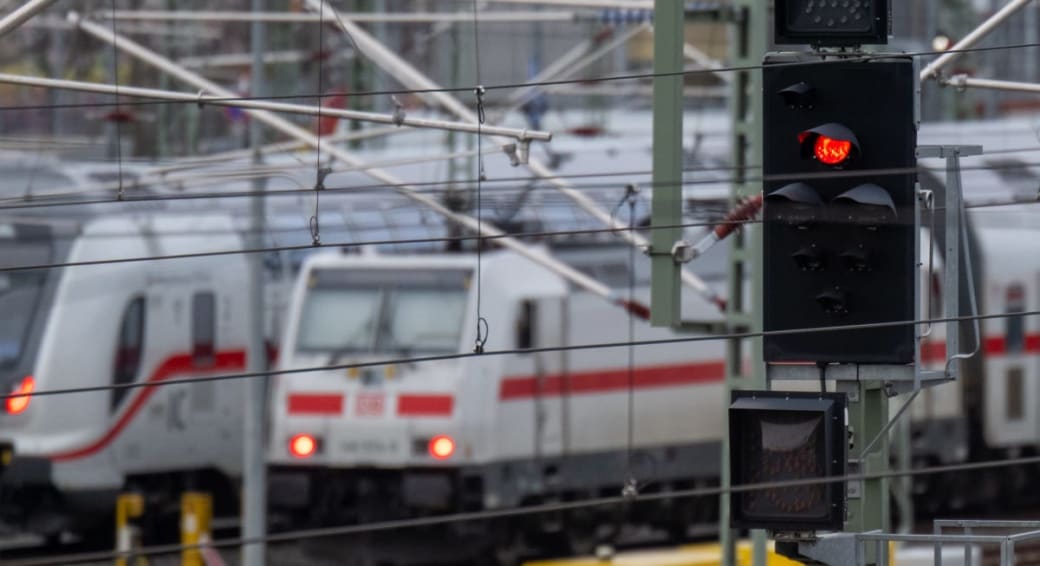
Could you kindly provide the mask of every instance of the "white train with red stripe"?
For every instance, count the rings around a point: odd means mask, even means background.
[[[722,399],[724,368],[717,343],[686,342],[637,347],[561,349],[557,347],[629,341],[628,313],[592,294],[573,291],[561,277],[511,252],[495,251],[483,254],[377,255],[319,254],[305,262],[290,305],[277,376],[271,397],[272,426],[269,449],[272,507],[329,525],[453,511],[507,508],[566,497],[616,496],[626,479],[655,480],[655,489],[704,485],[718,476],[718,425],[726,411]],[[572,253],[556,248],[554,252],[586,271],[612,274],[615,284],[627,279],[628,253],[613,245]],[[692,509],[654,510],[655,524],[685,530]],[[634,320],[634,340],[671,339],[678,335]],[[457,356],[473,351],[480,316],[487,320],[485,354]],[[691,315],[719,317],[713,306],[690,295]],[[596,527],[592,517],[568,516],[567,532]],[[563,534],[562,524],[538,519],[542,536]],[[645,300],[646,259],[637,260],[640,285],[636,299]],[[300,368],[369,364],[362,368],[291,372]],[[429,361],[382,364],[379,360],[426,357]],[[633,416],[631,459],[627,443],[630,409]],[[712,504],[703,503],[701,513],[710,517]],[[498,351],[534,350],[500,355]]]
[[[136,488],[149,494],[149,505],[162,509],[162,496],[174,496],[185,487],[209,489],[234,499],[236,491],[228,481],[240,475],[243,383],[239,382],[176,383],[183,378],[240,372],[245,369],[249,294],[243,290],[247,259],[241,254],[0,272],[0,385],[7,394],[147,383],[165,386],[114,389],[55,395],[8,397],[0,408],[0,524],[52,537],[66,531],[111,530],[109,520],[117,491]],[[0,263],[4,268],[188,254],[243,247],[229,216],[143,212],[99,217],[91,215],[45,218],[28,215],[0,218]]]
[[[628,341],[629,320],[625,311],[592,295],[574,291],[556,275],[512,254],[496,250],[478,260],[474,254],[406,256],[323,254],[306,261],[292,298],[271,405],[271,502],[275,510],[323,524],[347,524],[441,513],[512,508],[531,504],[618,495],[624,482],[635,478],[644,491],[688,488],[718,482],[723,415],[724,342],[688,341],[627,348],[559,349],[555,348]],[[964,364],[962,381],[926,391],[914,406],[914,457],[918,465],[959,462],[1033,449],[1040,440],[1040,317],[1018,317],[984,321],[982,355]],[[972,245],[982,312],[1010,312],[1040,309],[1040,244],[1032,213],[980,214],[973,215]],[[497,523],[485,541],[509,545],[520,531],[529,540],[588,544],[608,517],[589,510]],[[631,507],[627,518],[682,534],[688,526],[713,517],[715,501],[709,498],[666,501]],[[619,248],[560,255],[586,271],[613,272],[618,293],[625,293],[627,252]],[[933,476],[918,486],[923,503],[947,509],[973,503],[949,498],[951,477]],[[945,362],[944,327],[936,325],[922,348],[926,364]],[[482,273],[479,314],[488,321],[486,351],[511,353],[470,355],[478,329],[477,265]],[[683,336],[634,321],[636,341]],[[955,481],[992,485],[995,492],[1022,498],[989,477],[961,474]],[[689,296],[687,318],[712,318],[711,307]],[[922,285],[933,284],[933,313],[940,313],[938,280],[922,268]],[[968,349],[974,340],[967,325],[960,344]],[[430,361],[379,363],[386,360],[430,357]],[[644,258],[637,262],[638,280],[645,284]],[[462,523],[461,529],[488,529],[485,524]],[[636,295],[645,301],[645,286]]]

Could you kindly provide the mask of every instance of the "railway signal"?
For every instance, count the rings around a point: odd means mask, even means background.
[[[909,321],[915,318],[914,301],[916,128],[913,63],[909,57],[893,56],[878,60],[832,59],[833,55],[800,53],[767,57],[764,73],[764,327],[767,332]],[[804,362],[909,364],[914,357],[914,329],[909,323],[870,328],[766,335],[765,356],[766,362]]]
[[[841,530],[845,517],[846,487],[843,481],[811,481],[846,475],[847,449],[845,414],[846,396],[840,393],[803,393],[760,391],[733,391],[729,413],[731,441],[730,461],[733,487],[767,483],[793,482],[786,486],[733,492],[731,496],[731,515],[733,528],[759,528],[788,531]]]
[[[780,44],[803,44],[835,46],[873,44],[886,44],[890,29],[890,9],[889,0],[775,0],[775,43]]]

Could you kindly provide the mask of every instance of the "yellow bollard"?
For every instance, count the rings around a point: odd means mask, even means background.
[[[140,528],[131,521],[140,517],[144,514],[144,499],[142,495],[137,493],[124,493],[117,496],[116,507],[116,551],[122,553],[115,561],[115,566],[127,566],[129,557],[133,557],[132,551],[140,547]],[[147,560],[139,555],[134,562],[138,565],[147,565]]]
[[[189,548],[182,549],[181,560],[182,566],[206,566],[202,551],[197,545],[204,542],[211,540],[212,499],[209,494],[198,492],[185,492],[181,498],[181,544]]]

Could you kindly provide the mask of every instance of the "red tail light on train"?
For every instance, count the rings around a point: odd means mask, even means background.
[[[33,376],[26,376],[10,391],[11,396],[6,399],[5,406],[7,413],[13,415],[23,413],[29,406],[31,399],[31,394],[35,388],[35,380]]]

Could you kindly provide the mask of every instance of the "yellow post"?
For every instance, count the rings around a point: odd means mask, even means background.
[[[144,499],[142,495],[137,493],[123,493],[117,496],[116,507],[116,551],[122,553],[116,558],[115,566],[127,566],[129,557],[133,556],[132,551],[140,547],[140,530],[131,520],[140,517],[144,514]],[[137,564],[148,564],[143,557],[137,557]]]
[[[182,566],[206,566],[201,550],[197,545],[211,539],[212,498],[209,494],[198,492],[185,492],[181,498],[181,544],[186,547],[182,551],[181,562]]]

